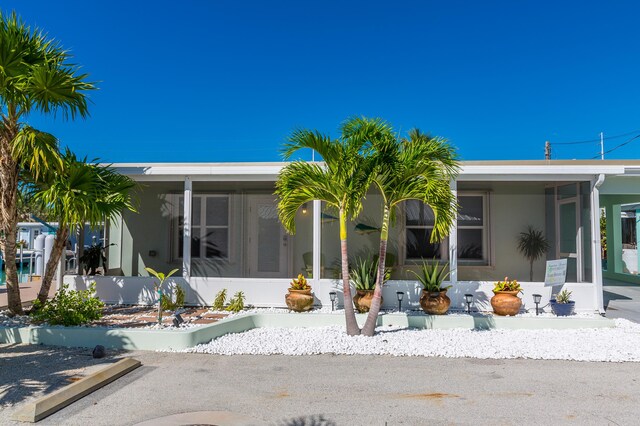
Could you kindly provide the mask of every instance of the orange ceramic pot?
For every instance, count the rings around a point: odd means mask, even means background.
[[[491,300],[491,304],[496,315],[507,316],[513,316],[519,313],[522,302],[518,295],[519,291],[494,291],[494,295]]]
[[[314,297],[310,289],[304,290],[299,290],[289,289],[289,293],[285,297],[285,301],[288,308],[293,311],[298,312],[310,311],[313,307]]]
[[[356,294],[353,298],[353,302],[356,308],[359,313],[366,313],[370,311],[371,303],[373,298],[374,290],[356,290]],[[381,296],[381,306],[383,302],[383,298]]]
[[[420,300],[420,304],[424,312],[431,315],[441,315],[445,314],[448,310],[451,302],[449,297],[447,295],[447,290],[443,290],[439,292],[428,292],[424,289],[421,294]]]

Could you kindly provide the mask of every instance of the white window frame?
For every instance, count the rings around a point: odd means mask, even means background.
[[[460,225],[456,223],[458,231],[457,235],[458,239],[457,245],[458,249],[458,264],[461,266],[471,265],[486,266],[490,265],[490,246],[489,217],[488,192],[478,191],[458,191],[458,200],[462,197],[482,197],[482,205],[483,223],[481,226],[467,225]],[[482,247],[483,259],[466,259],[460,258],[460,230],[464,230],[467,229],[482,229]]]
[[[216,258],[219,260],[230,261],[232,254],[232,249],[231,245],[232,239],[232,199],[231,194],[227,193],[223,194],[217,193],[200,193],[192,195],[192,199],[200,198],[200,225],[194,226],[192,220],[192,237],[195,236],[193,233],[194,228],[199,228],[200,244],[200,255],[196,257],[192,251],[192,261],[204,261],[212,259],[206,257],[206,238],[207,230],[214,229],[227,229],[227,257]],[[228,202],[227,221],[227,225],[206,225],[206,198],[227,198]],[[184,196],[181,194],[174,194],[174,199],[172,211],[172,223],[174,224],[171,235],[171,243],[173,260],[177,260],[182,259],[182,254],[179,249],[180,245],[180,231],[183,227],[179,222],[181,204],[179,199]],[[193,210],[191,214],[197,214]],[[194,204],[192,201],[192,209]]]

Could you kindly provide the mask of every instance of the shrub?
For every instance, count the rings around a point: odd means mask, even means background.
[[[494,292],[499,291],[515,291],[522,292],[522,289],[519,283],[515,279],[511,280],[509,280],[507,276],[503,281],[498,281],[495,285],[493,290]]]
[[[164,293],[161,296],[161,309],[165,311],[174,311],[184,306],[185,297],[185,293],[181,286],[175,284],[174,290],[176,299],[174,303],[170,294]]]
[[[238,291],[230,301],[230,302],[229,306],[225,309],[228,311],[234,312],[238,312],[244,309],[244,303],[245,297],[243,292],[242,291]]]
[[[217,293],[213,302],[212,307],[215,310],[223,310],[226,302],[226,298],[227,290],[223,289]]]
[[[85,324],[101,318],[104,303],[94,296],[95,290],[95,283],[92,283],[88,290],[68,290],[68,285],[63,284],[54,297],[43,304],[36,300],[33,308],[32,317],[35,321],[44,322],[54,325],[75,326]]]

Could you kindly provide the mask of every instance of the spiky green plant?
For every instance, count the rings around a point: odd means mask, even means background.
[[[225,309],[228,311],[237,313],[238,312],[242,311],[244,308],[245,295],[242,291],[238,291],[230,301],[229,306]]]
[[[495,292],[506,291],[515,291],[522,292],[521,286],[517,280],[514,279],[509,281],[509,277],[505,277],[503,281],[498,281],[495,283],[493,291]]]
[[[214,301],[212,305],[212,308],[219,311],[224,309],[224,306],[226,302],[227,290],[225,289],[221,289],[216,295]]]
[[[571,300],[571,295],[573,293],[565,289],[560,292],[560,293],[556,295],[555,299],[557,303],[566,304],[570,302]]]
[[[539,259],[549,250],[550,246],[548,241],[542,231],[536,229],[531,226],[528,226],[526,231],[520,233],[518,237],[518,250],[530,263],[530,281],[533,281],[533,265],[535,261]]]
[[[430,293],[434,293],[448,290],[451,286],[442,287],[442,283],[447,279],[450,273],[448,269],[449,263],[447,263],[441,267],[440,266],[437,259],[435,257],[432,262],[428,263],[423,259],[420,268],[420,273],[410,270],[409,272],[413,273],[422,285],[424,290]]]
[[[355,260],[355,266],[350,269],[350,277],[356,289],[359,290],[370,291],[375,290],[376,280],[376,276],[378,269],[378,261],[369,257],[362,257]],[[385,270],[385,283],[390,277],[391,273],[391,269],[387,267]]]

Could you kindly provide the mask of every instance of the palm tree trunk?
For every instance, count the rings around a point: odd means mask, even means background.
[[[45,273],[43,277],[39,293],[37,299],[43,304],[47,301],[51,285],[60,259],[66,246],[66,241],[70,232],[67,227],[60,224],[61,225],[56,232],[54,243],[50,257],[45,268]],[[61,286],[62,282],[57,284]]]
[[[352,302],[349,272],[347,244],[347,220],[343,207],[340,210],[340,231],[341,251],[342,269],[343,289],[345,316],[347,334],[351,336],[360,334],[360,329],[356,320],[354,308]]]
[[[0,136],[0,248],[5,262],[6,280],[8,299],[8,307],[10,312],[15,315],[23,314],[16,263],[17,211],[18,167],[12,156],[10,143],[18,132],[17,127],[4,116]]]
[[[530,282],[533,282],[533,262],[534,264],[533,260],[530,260]]]
[[[370,309],[365,323],[362,329],[362,334],[366,336],[373,336],[375,331],[375,327],[377,323],[377,318],[381,307],[382,285],[384,281],[386,256],[388,237],[388,231],[390,216],[390,208],[385,204],[384,209],[379,248],[378,267],[376,283]]]

